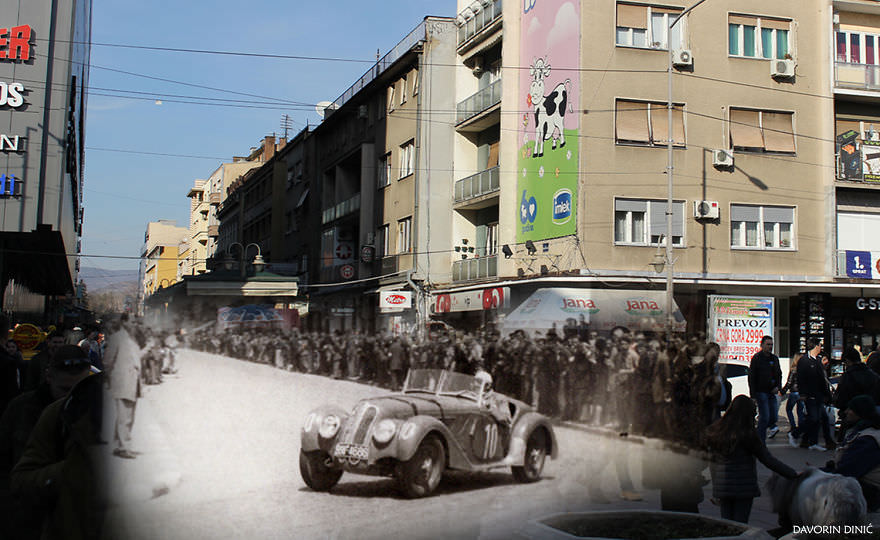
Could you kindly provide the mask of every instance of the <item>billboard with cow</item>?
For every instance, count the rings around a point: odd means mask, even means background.
[[[519,65],[529,68],[520,70],[516,110],[524,111],[518,123],[517,139],[520,146],[517,161],[518,210],[517,242],[535,241],[575,234],[579,161],[579,115],[575,114],[579,100],[580,32],[580,3],[572,0],[523,0],[521,45]]]

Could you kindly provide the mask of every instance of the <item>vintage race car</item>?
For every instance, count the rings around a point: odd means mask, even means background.
[[[483,471],[511,466],[513,476],[520,482],[534,482],[540,479],[546,456],[557,457],[557,445],[551,421],[524,403],[492,391],[488,379],[439,369],[418,369],[409,371],[402,392],[360,400],[350,413],[331,405],[314,410],[306,417],[301,436],[300,469],[304,482],[315,491],[326,491],[335,486],[344,471],[366,474],[396,477],[405,496],[420,497],[432,493],[439,483],[444,470]]]

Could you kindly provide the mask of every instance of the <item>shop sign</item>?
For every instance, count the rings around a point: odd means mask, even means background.
[[[875,252],[851,250],[845,250],[845,257],[846,261],[845,265],[847,277],[865,279],[880,279],[880,252]]]
[[[32,324],[27,323],[17,325],[14,331],[13,331],[11,339],[17,344],[20,350],[25,351],[29,351],[37,347],[37,346],[44,338],[45,334],[36,326]]]
[[[434,313],[460,312],[485,310],[509,307],[509,286],[479,290],[436,295],[432,308]]]
[[[4,134],[0,134],[0,151],[11,152],[17,152],[21,150],[20,143],[21,137],[17,135],[13,136],[6,135]]]
[[[709,316],[708,327],[712,341],[717,342],[721,350],[720,361],[748,365],[753,355],[759,351],[761,341],[764,336],[773,334],[774,314],[774,299],[770,297],[749,297],[710,295],[707,299],[709,306]]]
[[[9,28],[0,28],[0,60],[19,60],[26,61],[30,59],[30,43],[32,35],[32,28],[28,25],[22,25]]]
[[[880,311],[880,298],[867,298],[861,297],[856,300],[856,305],[857,309],[861,310]]]
[[[375,247],[371,245],[364,245],[361,249],[361,261],[364,263],[372,263],[375,258]]]
[[[353,278],[355,274],[355,270],[353,265],[350,264],[346,264],[341,266],[339,271],[342,278],[348,280]]]
[[[9,83],[0,81],[0,106],[8,106],[14,109],[19,107],[25,103],[22,95],[24,88],[21,83]]]
[[[7,174],[0,174],[0,197],[11,197],[20,195],[21,191],[21,182],[15,178],[14,174],[5,175]]]
[[[382,291],[379,295],[379,307],[385,309],[407,309],[412,307],[412,291]]]

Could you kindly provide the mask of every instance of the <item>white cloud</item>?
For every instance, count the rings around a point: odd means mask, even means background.
[[[527,31],[527,35],[530,36],[537,32],[539,32],[542,26],[538,18],[539,17],[533,17],[530,23]]]
[[[547,49],[552,51],[556,44],[562,44],[563,46],[578,47],[579,18],[574,3],[568,2],[561,6],[556,15],[554,25],[547,38]]]

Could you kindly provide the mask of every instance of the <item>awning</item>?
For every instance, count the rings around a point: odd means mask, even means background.
[[[582,322],[589,324],[589,329],[601,332],[622,326],[634,331],[655,331],[660,332],[665,330],[665,291],[588,289],[584,288],[543,288],[537,290],[504,319],[502,327],[505,334],[520,330],[544,333],[554,328],[559,336],[566,326],[576,326]],[[676,304],[674,308],[675,331],[683,333],[686,329],[686,322]]]

